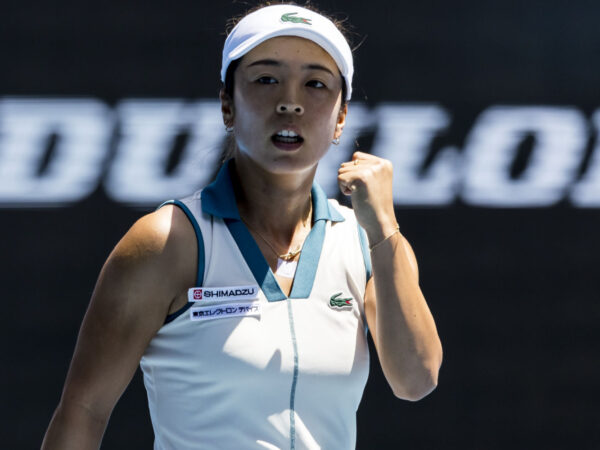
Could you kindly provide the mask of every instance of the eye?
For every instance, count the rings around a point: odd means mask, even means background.
[[[325,84],[322,82],[318,80],[309,80],[311,81],[307,82],[307,86],[321,89],[322,88],[326,88]]]
[[[270,76],[263,76],[255,80],[260,84],[276,84],[277,82],[278,81],[274,78]]]

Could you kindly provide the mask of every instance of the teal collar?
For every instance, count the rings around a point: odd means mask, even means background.
[[[231,178],[231,172],[234,168],[231,159],[223,164],[215,180],[203,189],[202,194],[202,208],[203,212],[225,219],[230,219],[241,220],[237,206],[235,195]],[[321,220],[329,220],[335,222],[340,222],[345,220],[343,216],[328,202],[326,195],[320,186],[314,181],[311,191],[313,200],[313,222]]]
[[[280,301],[287,298],[281,289],[255,241],[245,225],[241,220],[237,206],[231,176],[232,165],[229,160],[221,168],[214,182],[207,186],[202,192],[202,211],[223,219],[257,282],[269,302]],[[304,243],[289,298],[308,298],[312,290],[323,244],[325,238],[327,221],[340,222],[346,220],[334,207],[330,205],[324,192],[316,182],[312,185],[313,213],[313,226]]]

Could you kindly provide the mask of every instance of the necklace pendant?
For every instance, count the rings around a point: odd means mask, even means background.
[[[285,261],[289,261],[291,260],[301,252],[301,249],[299,249],[294,251],[290,251],[287,253],[282,255],[278,255],[278,257]]]

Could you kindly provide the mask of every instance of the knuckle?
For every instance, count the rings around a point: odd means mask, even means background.
[[[362,186],[366,184],[366,182],[363,176],[359,176],[354,179],[356,180],[353,180],[354,184]]]

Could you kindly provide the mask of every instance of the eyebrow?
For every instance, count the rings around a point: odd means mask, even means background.
[[[249,64],[247,67],[251,67],[261,65],[271,66],[275,66],[279,67],[285,65],[278,60],[268,59],[261,59],[263,60],[258,60]],[[320,70],[325,71],[334,76],[333,72],[328,68],[322,65],[314,63],[302,65],[302,69],[307,70]]]

